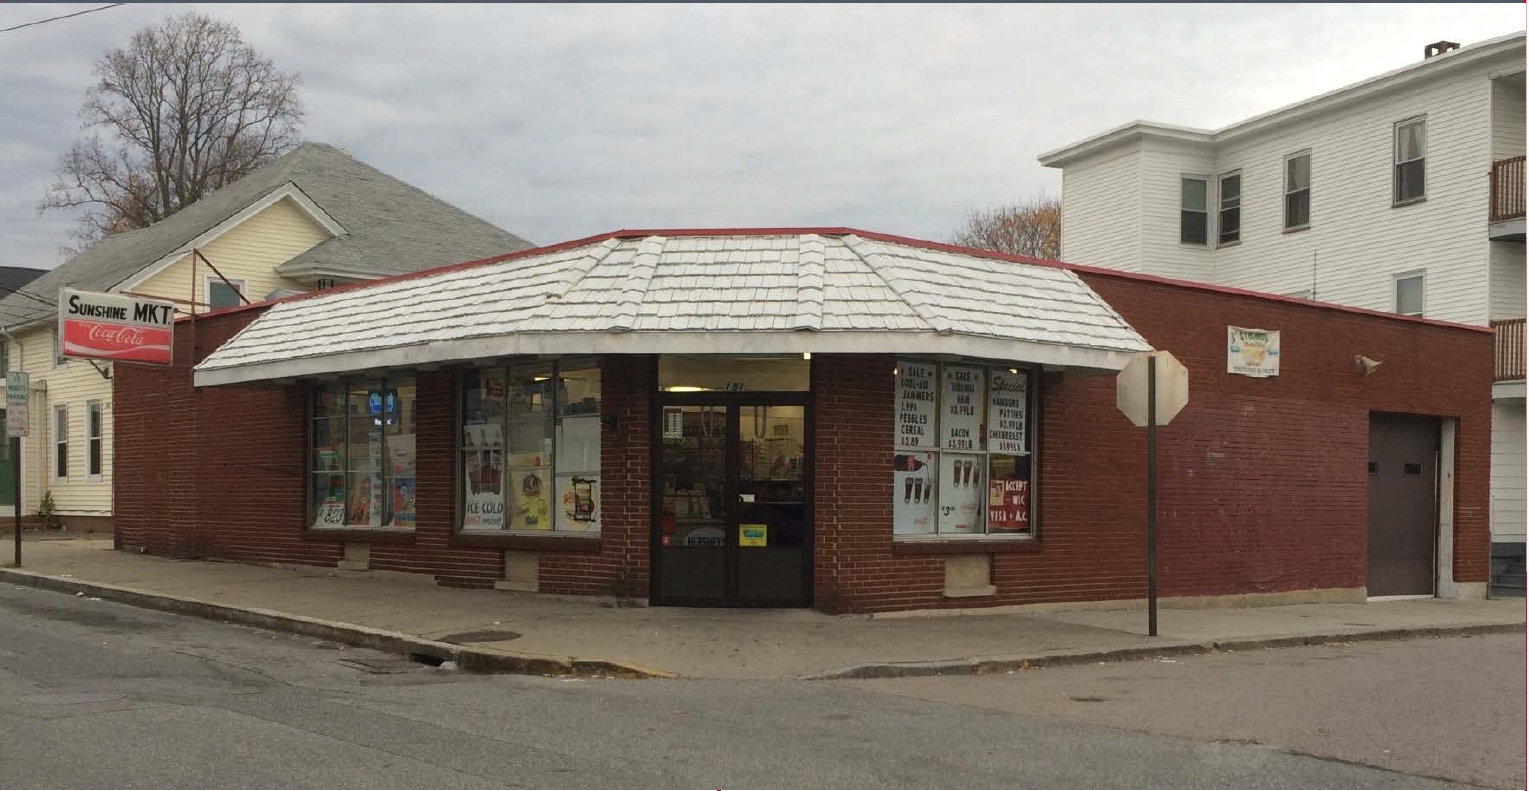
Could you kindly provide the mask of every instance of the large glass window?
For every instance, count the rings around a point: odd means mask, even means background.
[[[589,360],[562,360],[469,371],[465,374],[461,452],[463,491],[463,530],[599,532],[600,430],[601,375],[597,362]]]
[[[1027,369],[900,359],[895,370],[896,414],[893,509],[894,536],[1000,534],[1033,537],[1031,498],[1033,432],[1030,419],[1033,376]]]
[[[327,386],[314,392],[310,438],[310,522],[316,527],[372,527],[413,528],[415,523],[415,480],[416,388],[411,377],[356,380]]]

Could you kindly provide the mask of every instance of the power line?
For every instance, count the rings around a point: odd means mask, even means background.
[[[38,20],[0,29],[0,33],[9,32],[24,28],[75,17],[125,5],[125,3],[113,3],[97,7],[88,9],[64,15]]]

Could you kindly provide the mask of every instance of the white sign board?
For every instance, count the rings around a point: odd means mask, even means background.
[[[980,513],[986,499],[985,469],[986,457],[977,455],[941,453],[940,460],[939,532],[943,534],[982,532]]]
[[[897,363],[896,448],[932,448],[937,447],[934,434],[936,423],[936,387],[937,367],[931,364],[904,360]]]
[[[1280,331],[1227,326],[1227,373],[1260,378],[1278,376],[1280,359]]]
[[[1028,375],[1024,373],[1015,374],[1004,371],[993,371],[989,385],[989,421],[987,431],[987,448],[991,453],[1017,455],[1026,453],[1026,423],[1028,400]]]
[[[29,377],[27,373],[19,371],[9,371],[6,375],[6,437],[23,437],[28,436]]]
[[[1169,423],[1188,402],[1188,370],[1168,352],[1159,351],[1145,354],[1134,359],[1117,375],[1117,407],[1137,427],[1146,427],[1148,411],[1148,365],[1154,354],[1158,360],[1156,375],[1157,394],[1156,399],[1157,414],[1155,423],[1161,426]]]
[[[60,290],[58,324],[61,357],[170,365],[172,361],[174,306],[168,301],[128,297],[114,294],[76,291],[67,287]]]
[[[978,367],[947,365],[944,369],[941,397],[941,448],[953,450],[979,450],[984,416],[984,387],[985,369]]]
[[[893,532],[898,535],[909,534],[926,534],[934,532],[934,488],[937,471],[934,465],[935,454],[926,450],[894,454]]]

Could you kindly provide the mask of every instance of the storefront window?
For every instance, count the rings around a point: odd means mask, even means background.
[[[600,432],[600,369],[594,361],[568,360],[470,371],[465,374],[462,435],[463,530],[482,530],[599,532]]]
[[[415,471],[415,384],[409,377],[351,381],[318,389],[314,395],[310,441],[310,491],[311,523],[316,527],[377,527],[410,528],[414,527]]]
[[[894,463],[894,536],[999,534],[1033,537],[1031,517],[1032,441],[1029,418],[1032,375],[1029,370],[900,359],[895,370],[896,420]]]

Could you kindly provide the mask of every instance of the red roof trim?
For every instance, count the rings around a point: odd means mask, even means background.
[[[442,273],[550,253],[613,239],[627,239],[651,236],[769,236],[815,234],[831,236],[851,235],[920,248],[1066,270],[1080,273],[1294,305],[1303,307],[1432,326],[1492,334],[1492,328],[1396,314],[1362,308],[1319,302],[1248,290],[1005,253],[846,227],[822,226],[815,227],[623,229],[502,255],[467,261],[375,280],[358,282],[327,289],[200,314],[200,318],[268,307],[275,304],[435,275]],[[176,321],[190,321],[192,317],[182,317]]]

